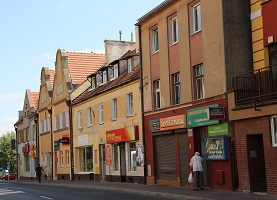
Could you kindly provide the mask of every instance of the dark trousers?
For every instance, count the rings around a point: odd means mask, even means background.
[[[39,180],[39,183],[41,183],[41,173],[37,173],[36,175],[38,180]]]
[[[194,189],[203,189],[203,172],[201,171],[195,171],[194,173],[193,171],[194,179]]]

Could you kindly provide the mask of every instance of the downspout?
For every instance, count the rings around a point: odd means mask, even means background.
[[[54,172],[53,168],[54,166],[54,162],[52,161],[54,161],[53,157],[54,159],[53,148],[53,136],[52,121],[53,123],[52,118],[52,108],[51,106],[49,110],[47,107],[47,110],[50,115],[50,122],[51,120],[50,127],[50,132],[51,148],[51,180],[53,180],[53,176],[54,176],[53,172]]]
[[[40,163],[40,159],[39,146],[39,132],[38,125],[39,115],[40,114],[36,113],[34,119],[34,120],[36,127],[35,126],[36,130],[36,145],[37,151],[36,149],[37,157],[37,163]]]
[[[147,184],[146,173],[147,172],[146,167],[146,148],[145,144],[146,138],[145,133],[144,116],[144,104],[143,87],[143,75],[142,58],[142,47],[141,30],[141,25],[138,25],[139,42],[139,46],[140,62],[140,83],[141,97],[141,101],[142,119],[142,133],[143,137],[144,155],[144,184]]]
[[[69,126],[70,130],[70,150],[71,166],[71,181],[74,181],[74,165],[73,150],[73,130],[72,126],[73,128],[72,123],[73,123],[72,120],[72,111],[71,100],[67,100],[66,103],[68,105],[69,113],[69,122],[70,120],[69,124],[70,128]]]

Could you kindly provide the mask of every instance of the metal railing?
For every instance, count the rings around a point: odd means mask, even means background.
[[[255,102],[273,100],[277,100],[277,65],[272,65],[267,67],[250,72],[236,76],[232,78],[232,84],[235,95],[235,103],[236,105],[240,105],[247,104]]]

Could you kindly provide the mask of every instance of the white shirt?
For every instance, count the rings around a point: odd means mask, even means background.
[[[191,158],[190,164],[189,165],[193,167],[193,172],[198,171],[203,171],[202,162],[203,162],[203,158],[201,156],[195,155]]]

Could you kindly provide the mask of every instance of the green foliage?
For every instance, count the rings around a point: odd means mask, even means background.
[[[1,136],[0,139],[0,167],[4,167],[2,168],[6,169],[9,161],[10,163],[10,171],[12,172],[16,172],[17,166],[17,155],[16,150],[12,150],[11,147],[11,139],[16,139],[16,136],[15,132],[7,132],[7,133]]]

